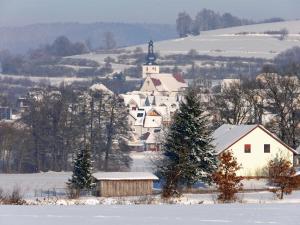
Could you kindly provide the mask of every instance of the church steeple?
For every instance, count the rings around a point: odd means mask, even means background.
[[[148,44],[148,53],[146,57],[146,65],[157,65],[156,62],[156,58],[157,58],[155,54],[154,53],[154,47],[153,42],[151,39]]]
[[[154,74],[159,74],[159,67],[156,62],[157,57],[156,56],[154,52],[154,45],[152,40],[150,40],[148,44],[148,53],[146,57],[146,62],[143,66],[143,71],[142,75],[144,79],[145,78],[149,75]]]

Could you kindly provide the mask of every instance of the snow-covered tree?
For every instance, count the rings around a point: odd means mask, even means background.
[[[163,192],[163,197],[171,197],[180,194],[180,186],[185,185],[189,186],[199,181],[210,183],[212,173],[215,171],[217,163],[216,155],[212,143],[211,129],[210,129],[207,116],[198,97],[199,91],[196,87],[193,87],[188,89],[184,99],[180,104],[179,109],[174,116],[173,121],[167,133],[165,142],[163,147],[164,157],[158,166],[158,173],[164,181]]]
[[[75,191],[76,198],[77,197],[78,197],[80,193],[80,190],[89,190],[93,188],[95,184],[94,183],[92,175],[92,167],[91,156],[90,151],[88,145],[86,145],[78,151],[75,157],[74,161],[74,165],[72,177],[67,184],[70,190]]]

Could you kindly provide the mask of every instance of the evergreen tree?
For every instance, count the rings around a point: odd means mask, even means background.
[[[181,194],[179,191],[180,185],[185,185],[189,186],[199,181],[210,183],[212,173],[215,171],[217,163],[216,156],[212,143],[211,131],[209,127],[207,116],[204,111],[198,96],[199,92],[196,87],[188,89],[188,90],[183,101],[181,101],[180,106],[173,119],[173,122],[170,127],[163,147],[164,153],[164,158],[158,167],[158,172],[165,182],[163,189],[163,197],[169,197]]]
[[[72,177],[69,181],[67,186],[71,189],[76,191],[76,196],[78,197],[81,190],[85,189],[89,190],[93,188],[94,184],[92,174],[92,167],[91,156],[89,148],[86,146],[78,151],[74,160],[74,165]]]

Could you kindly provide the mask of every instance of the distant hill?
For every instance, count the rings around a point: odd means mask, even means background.
[[[182,54],[187,54],[191,49],[195,49],[200,55],[249,58],[254,57],[268,59],[272,59],[279,53],[295,46],[300,46],[300,20],[295,21],[290,21],[270,23],[243,26],[207,31],[203,32],[198,36],[189,36],[185,38],[179,38],[161,41],[155,43],[155,50],[160,52],[161,55]],[[282,29],[286,29],[288,33],[287,37],[280,41],[280,33]],[[132,50],[138,46],[133,46],[126,49]],[[140,45],[145,51],[147,47],[146,45]]]
[[[143,24],[110,23],[99,22],[95,23],[86,24],[78,23],[60,23],[40,24],[36,24],[20,27],[0,27],[0,50],[5,49],[10,51],[13,53],[24,53],[30,49],[33,49],[52,42],[59,36],[63,35],[67,37],[72,41],[89,41],[93,48],[100,47],[103,43],[103,34],[106,32],[110,32],[114,34],[118,47],[130,46],[145,43],[150,39],[157,41],[175,38],[177,37],[175,25]]]

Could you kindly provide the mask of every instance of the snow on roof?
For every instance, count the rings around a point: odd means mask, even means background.
[[[109,93],[109,94],[113,94],[114,93],[105,86],[106,85],[100,84],[95,84],[91,86],[90,89],[90,90],[95,91],[101,91]]]
[[[121,95],[123,98],[126,106],[127,105],[135,103],[139,106],[141,106],[141,99],[140,95],[136,94],[123,94]]]
[[[294,153],[296,153],[296,151],[287,145],[283,142],[274,134],[268,131],[267,129],[260,125],[234,125],[224,124],[216,130],[214,131],[213,136],[213,140],[214,138],[213,144],[217,153],[218,154],[225,150],[234,143],[253,130],[258,127],[260,128],[268,134],[277,141],[279,142],[287,148]]]
[[[158,177],[151,173],[147,172],[96,172],[98,173],[94,173],[93,176],[96,180],[158,180]]]
[[[178,75],[178,73],[175,77],[173,74],[163,73],[159,73],[161,74],[153,74],[149,75],[155,86],[157,90],[157,91],[161,91],[176,92],[180,91],[180,90],[188,87],[187,83],[182,79],[181,80],[181,75]]]
[[[220,153],[232,144],[248,133],[256,127],[259,125],[234,125],[224,124],[216,130],[214,131],[213,136],[214,140],[213,143],[215,147],[215,149],[218,154]]]
[[[144,127],[147,128],[157,128],[161,127],[162,123],[162,117],[160,116],[146,116],[144,122]]]

